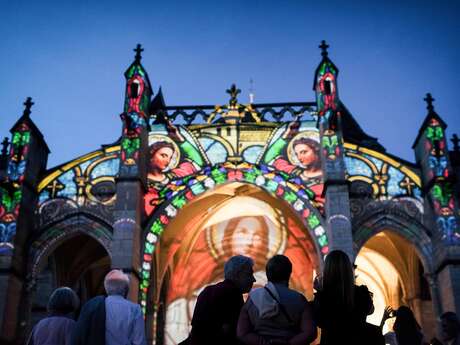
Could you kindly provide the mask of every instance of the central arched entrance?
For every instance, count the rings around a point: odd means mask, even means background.
[[[223,279],[223,265],[230,256],[238,254],[248,255],[255,260],[256,286],[264,285],[266,279],[264,269],[267,259],[276,254],[284,254],[290,258],[294,266],[290,286],[312,298],[312,281],[319,264],[319,256],[312,238],[296,212],[282,200],[276,198],[257,186],[240,182],[234,182],[205,193],[183,208],[174,220],[170,222],[162,235],[155,252],[155,273],[152,283],[155,287],[153,295],[149,297],[149,303],[155,306],[151,321],[152,327],[150,334],[157,344],[177,344],[187,337],[195,303],[197,296],[205,286]]]

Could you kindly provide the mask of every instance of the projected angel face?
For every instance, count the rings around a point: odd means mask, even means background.
[[[233,221],[230,221],[225,231],[224,240],[224,251],[228,250],[231,255],[246,255],[254,258],[258,254],[264,254],[268,251],[267,244],[268,229],[264,220],[256,217],[246,217],[244,218],[238,218]]]
[[[304,168],[312,171],[316,171],[320,169],[319,146],[318,142],[312,139],[301,137],[293,142],[293,149],[299,165]]]
[[[163,147],[156,151],[151,160],[151,165],[152,167],[157,169],[163,171],[169,166],[172,156],[174,152],[170,147]]]
[[[173,155],[175,151],[174,147],[171,143],[167,142],[156,142],[151,146],[150,153],[150,167],[152,171],[158,171],[162,172],[166,170],[169,166],[171,162]]]

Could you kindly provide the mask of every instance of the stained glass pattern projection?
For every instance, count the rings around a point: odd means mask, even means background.
[[[147,76],[146,72],[140,64],[135,62],[130,67],[127,71],[125,75],[127,79],[127,84],[125,101],[125,105],[124,109],[125,113],[133,113],[144,114],[148,113],[148,109],[150,100],[150,85]]]
[[[107,148],[104,152],[99,151],[89,154],[58,168],[43,179],[39,185],[39,212],[42,213],[46,208],[48,204],[55,202],[59,200],[65,201],[67,206],[72,208],[89,207],[95,205],[110,206],[114,204],[115,200],[115,177],[118,173],[119,167],[119,147]]]
[[[122,167],[126,166],[128,171],[130,170],[130,167],[135,167],[139,161],[139,155],[141,144],[140,134],[142,130],[147,124],[145,117],[142,113],[130,112],[121,115],[124,124],[123,129],[123,135],[121,143],[121,157]]]
[[[291,180],[298,184],[303,184],[314,192],[316,204],[321,208],[321,205],[324,201],[322,197],[323,185],[323,175],[321,167],[320,152],[319,133],[315,126],[312,122],[307,122],[293,121],[277,129],[273,134],[268,146],[262,155],[258,162],[261,164],[270,166],[279,171],[287,174]]]
[[[316,95],[318,110],[318,115],[323,116],[332,111],[336,111],[338,107],[338,99],[336,81],[338,70],[331,61],[327,58],[325,58],[318,68],[316,76]]]
[[[147,181],[148,183],[148,190],[145,196],[145,210],[147,215],[152,214],[156,207],[163,202],[166,195],[174,190],[176,184],[187,176],[191,176],[201,170],[203,166],[209,164],[203,149],[183,127],[177,127],[171,124],[156,126],[149,134],[149,156]]]
[[[20,203],[22,199],[22,186],[25,176],[26,163],[29,150],[30,138],[30,129],[26,123],[22,123],[13,131],[8,159],[7,172],[7,182],[4,186],[0,188],[0,255],[11,254],[13,247],[14,238],[16,231],[16,224],[20,209]]]
[[[370,185],[372,189],[372,195],[375,199],[384,200],[389,200],[396,197],[411,197],[423,202],[421,194],[420,183],[420,178],[412,170],[400,163],[380,153],[365,148],[361,148],[356,145],[345,143],[345,156],[344,158],[348,175],[349,182],[357,181],[361,181]]]
[[[322,197],[323,184],[320,157],[319,133],[312,121],[295,121],[288,124],[262,130],[252,127],[246,128],[242,126],[237,131],[235,127],[228,126],[223,129],[214,127],[200,136],[201,130],[197,132],[190,132],[181,126],[175,126],[169,123],[165,125],[154,125],[149,135],[148,193],[145,197],[145,210],[147,215],[151,215],[158,206],[172,193],[183,178],[194,175],[205,167],[213,166],[229,161],[238,164],[246,163],[258,165],[261,170],[266,166],[284,173],[292,183],[304,185],[314,193],[313,203],[321,210],[324,201]],[[239,149],[245,142],[244,150]]]
[[[450,178],[451,172],[448,162],[447,153],[447,146],[444,129],[436,118],[432,118],[429,124],[425,130],[425,138],[424,147],[427,158],[428,165],[425,177],[427,181],[435,181],[431,189],[430,194],[434,208],[437,226],[443,240],[448,244],[456,244],[460,243],[460,234],[459,217],[455,213],[456,208],[455,190],[452,182]]]

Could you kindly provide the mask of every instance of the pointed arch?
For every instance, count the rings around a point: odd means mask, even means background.
[[[255,185],[273,196],[282,200],[293,209],[311,236],[313,240],[318,256],[322,258],[329,250],[329,243],[324,220],[319,212],[312,204],[312,197],[313,193],[309,194],[305,187],[290,181],[288,175],[246,163],[243,168],[233,168],[223,165],[219,165],[207,168],[187,181],[184,187],[172,193],[151,218],[146,227],[144,237],[144,247],[141,259],[142,263],[140,275],[141,280],[140,287],[140,301],[144,312],[147,304],[147,297],[151,281],[152,264],[155,247],[167,225],[175,218],[183,207],[200,195],[217,187],[232,182],[240,182]]]
[[[385,231],[390,231],[399,235],[413,245],[421,261],[426,273],[433,273],[432,250],[431,238],[428,235],[428,230],[420,223],[416,220],[395,212],[389,212],[389,210],[380,209],[367,216],[366,220],[356,225],[353,234],[355,255],[357,254],[367,241],[379,233]]]
[[[105,250],[111,259],[112,256],[110,246],[113,230],[110,225],[97,219],[93,215],[80,212],[71,215],[64,220],[54,224],[41,231],[40,236],[33,241],[29,254],[28,270],[29,274],[28,279],[30,284],[33,284],[37,277],[44,258],[48,257],[59,246],[70,239],[79,235],[86,235],[97,241]]]

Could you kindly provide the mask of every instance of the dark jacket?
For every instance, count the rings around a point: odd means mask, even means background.
[[[105,296],[97,296],[85,303],[82,309],[73,333],[72,345],[105,345],[105,323],[106,319],[105,300]]]
[[[313,303],[314,313],[314,318],[316,323],[321,329],[321,338],[320,345],[332,345],[353,344],[355,340],[355,332],[359,323],[355,314],[354,310],[347,310],[346,306],[337,305],[335,296],[331,296],[326,293],[321,291],[316,293]]]
[[[378,326],[365,322],[359,325],[354,335],[356,340],[355,345],[366,345],[370,344],[375,345],[385,345],[385,339],[380,328]]]
[[[198,297],[192,320],[192,330],[190,336],[189,343],[193,345],[233,345],[237,342],[236,337],[236,327],[240,311],[244,303],[242,294],[238,288],[229,280],[224,281],[207,287],[202,291]]]

